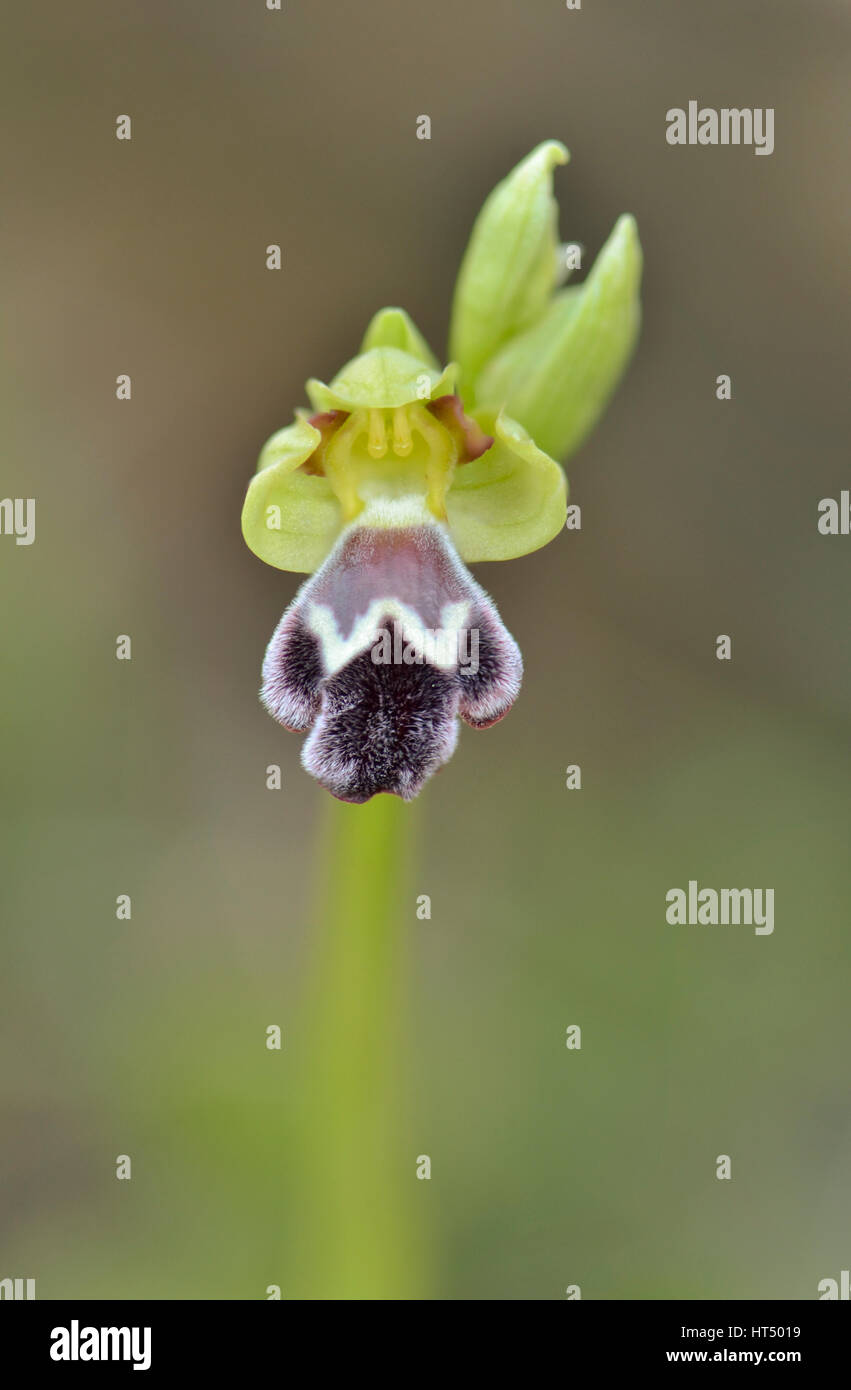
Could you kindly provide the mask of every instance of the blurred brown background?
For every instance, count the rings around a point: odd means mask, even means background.
[[[306,376],[330,377],[354,352],[371,313],[400,302],[442,353],[453,279],[474,215],[491,186],[541,138],[563,138],[573,157],[556,179],[564,234],[596,253],[620,211],[636,214],[646,259],[644,337],[607,417],[568,468],[584,527],[520,562],[478,568],[525,653],[526,686],[512,715],[489,733],[464,732],[456,757],[423,795],[417,892],[433,895],[432,922],[412,921],[413,1154],[430,1153],[436,1176],[416,1189],[433,1235],[435,1298],[555,1299],[576,1282],[586,1298],[807,1298],[849,1262],[849,749],[848,538],[818,535],[817,501],[847,488],[848,7],[838,0],[588,1],[576,12],[553,0],[332,3],[82,3],[47,3],[8,15],[4,48],[4,495],[37,498],[36,543],[28,549],[3,536],[4,904],[0,1276],[36,1276],[39,1297],[259,1297],[287,1263],[287,1054],[264,1053],[257,1032],[292,1015],[309,946],[313,843],[324,796],[298,767],[299,738],[279,730],[256,700],[262,650],[299,580],[264,567],[242,544],[238,512],[262,441],[300,405]],[[667,926],[664,893],[688,882],[776,888],[776,932]],[[668,147],[664,113],[688,103],[775,108],[775,150]],[[116,1154],[133,1154],[133,1182],[115,1182]],[[733,635],[733,662],[715,661],[716,634]],[[132,635],[133,662],[114,660],[116,634]],[[133,402],[115,401],[115,376],[132,374]],[[582,764],[582,792],[564,790],[566,764]],[[733,1156],[733,1182],[715,1181],[717,1154]],[[133,895],[132,923],[114,921],[120,892]],[[265,766],[282,764],[284,790],[266,791]],[[115,141],[115,118],[132,116],[133,142]],[[732,375],[733,401],[715,400],[715,377]],[[563,1047],[569,1023],[582,1024],[582,1052]],[[282,272],[264,269],[270,242],[283,246]],[[414,138],[418,114],[431,115],[432,141]]]

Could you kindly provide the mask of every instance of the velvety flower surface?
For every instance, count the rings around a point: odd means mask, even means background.
[[[303,751],[303,765],[340,799],[359,802],[382,790],[410,799],[430,775],[451,756],[457,741],[458,715],[475,727],[485,727],[502,717],[518,693],[522,668],[520,654],[489,599],[460,562],[441,528],[427,523],[381,527],[355,524],[347,530],[332,560],[305,584],[279,625],[267,650],[263,673],[263,700],[272,715],[291,730],[312,730]]]
[[[385,791],[410,799],[455,750],[460,719],[480,729],[503,717],[520,690],[521,655],[493,605],[463,563],[514,558],[545,545],[564,526],[567,487],[557,461],[580,442],[601,412],[628,358],[638,331],[641,256],[633,219],[622,217],[582,287],[559,291],[560,256],[550,178],[568,154],[558,142],[545,142],[493,191],[477,220],[456,287],[451,334],[454,362],[443,369],[402,309],[383,309],[370,324],[359,352],[328,385],[311,379],[305,388],[312,407],[266,442],[244,503],[243,532],[250,549],[272,566],[311,574],[278,625],[263,662],[262,698],[270,713],[287,728],[307,733],[301,762],[335,797],[358,803]]]

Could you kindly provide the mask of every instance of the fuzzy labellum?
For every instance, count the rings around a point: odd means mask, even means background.
[[[505,715],[520,690],[522,656],[490,600],[457,557],[444,527],[425,517],[410,516],[397,525],[388,524],[387,507],[375,518],[369,515],[348,527],[324,565],[303,586],[276,629],[265,655],[261,696],[271,715],[290,730],[310,731],[302,752],[302,765],[335,797],[360,804],[383,791],[410,801],[456,748],[459,717],[474,727],[485,728]]]

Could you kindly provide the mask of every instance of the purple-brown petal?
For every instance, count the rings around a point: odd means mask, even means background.
[[[493,445],[494,439],[483,431],[476,421],[466,415],[460,398],[456,395],[446,395],[429,402],[428,409],[435,417],[455,438],[458,448],[458,463],[462,464],[478,458]]]
[[[493,604],[486,598],[475,610],[473,631],[478,633],[477,669],[473,670],[471,664],[459,668],[460,701],[459,714],[470,726],[483,729],[489,727],[503,718],[514,702],[519,692],[523,673],[522,658],[518,647],[505,628]]]
[[[457,711],[459,696],[455,675],[427,665],[375,663],[372,649],[359,655],[324,683],[321,714],[303,749],[302,763],[330,793],[343,800],[360,804],[379,792],[392,793],[410,801],[422,788],[425,782],[453,754],[458,734]],[[389,617],[385,623],[393,641],[399,636],[396,626]]]
[[[315,414],[308,419],[308,423],[319,431],[321,436],[320,442],[312,453],[301,466],[302,471],[321,476],[324,472],[324,457],[328,444],[341,425],[348,417],[347,412],[340,410],[331,410]]]
[[[321,706],[322,661],[318,640],[305,626],[300,606],[297,599],[283,616],[267,648],[263,665],[261,698],[268,711],[280,723],[293,732],[304,732],[313,725]]]
[[[520,653],[488,597],[457,557],[443,529],[434,525],[377,528],[352,525],[324,566],[303,586],[273,635],[264,660],[262,698],[271,715],[291,730],[312,730],[302,752],[302,763],[335,797],[361,803],[380,791],[411,799],[455,750],[459,715],[474,727],[486,727],[504,716],[519,691],[523,668]]]

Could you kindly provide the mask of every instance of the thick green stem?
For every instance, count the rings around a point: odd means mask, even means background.
[[[413,808],[384,794],[361,806],[328,802],[325,841],[319,861],[321,903],[314,946],[314,965],[304,1026],[301,1072],[305,1087],[302,1252],[294,1279],[300,1297],[327,1299],[401,1299],[421,1297],[422,1261],[416,1238],[415,1146],[405,1123],[404,1085],[408,1019],[406,943],[414,918],[415,901],[408,877]]]

